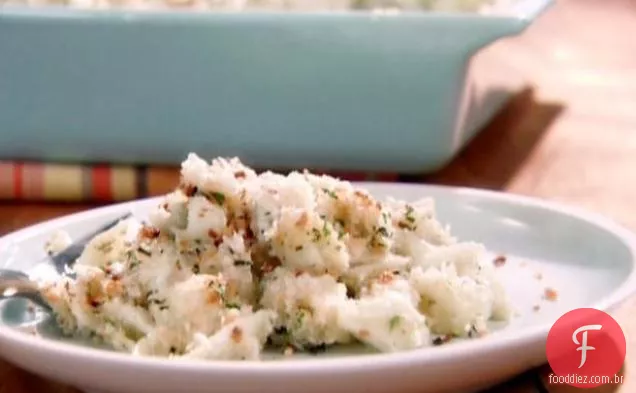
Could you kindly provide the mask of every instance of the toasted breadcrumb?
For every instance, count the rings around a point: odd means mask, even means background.
[[[494,258],[493,263],[496,267],[501,267],[505,265],[507,260],[506,256],[502,255],[499,255]]]
[[[236,326],[232,329],[231,334],[231,339],[236,343],[240,343],[243,337],[243,332],[241,328],[237,326]]]
[[[552,288],[549,288],[549,287],[544,290],[544,299],[548,300],[549,301],[555,301],[558,299],[558,295],[557,291]]]

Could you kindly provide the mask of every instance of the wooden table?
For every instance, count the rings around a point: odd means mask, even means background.
[[[488,51],[499,51],[499,61],[490,70],[495,74],[517,72],[530,82],[453,163],[439,172],[416,180],[434,183],[480,187],[540,197],[574,205],[604,214],[636,230],[636,212],[633,208],[636,195],[636,72],[636,2],[629,0],[564,0],[559,2],[521,37],[497,44]],[[6,203],[0,206],[0,234],[49,218],[86,209],[94,206],[83,204],[63,205]],[[0,393],[36,393],[75,392],[71,388],[47,381],[0,361]],[[630,353],[636,350],[636,344],[629,336],[636,336],[636,318],[630,315],[636,312],[636,299],[632,299],[615,315],[626,332],[628,345],[624,384],[587,390],[591,393],[610,392],[628,393],[636,391],[636,363],[630,362]],[[549,385],[545,377],[550,370],[546,367],[523,375],[491,392],[542,393],[564,393],[578,391],[563,385]]]

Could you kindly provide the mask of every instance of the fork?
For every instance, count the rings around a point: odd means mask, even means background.
[[[26,298],[47,310],[51,310],[50,306],[42,297],[39,291],[37,283],[33,280],[25,273],[21,271],[9,269],[0,269],[0,300],[16,297]],[[57,254],[51,255],[48,258],[59,275],[73,276],[69,272],[70,268],[82,253],[89,242],[98,235],[116,226],[119,222],[132,216],[130,212],[100,227],[96,230],[82,237]]]

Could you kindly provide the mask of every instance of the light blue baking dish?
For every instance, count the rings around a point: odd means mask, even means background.
[[[225,13],[84,11],[52,8],[30,9],[4,6],[0,10],[0,159],[30,159],[72,162],[103,162],[147,164],[179,163],[190,150],[209,156],[239,156],[252,166],[282,168],[301,167],[410,173],[432,171],[446,164],[502,103],[479,109],[488,113],[468,118],[471,109],[465,91],[468,62],[477,51],[500,38],[519,34],[550,4],[552,0],[518,0],[507,15],[489,16],[473,14],[413,13],[380,16],[365,12],[319,13]]]

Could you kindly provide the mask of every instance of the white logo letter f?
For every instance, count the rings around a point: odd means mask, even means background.
[[[581,351],[581,362],[578,368],[581,368],[585,364],[586,360],[586,354],[588,350],[595,350],[596,348],[587,345],[587,338],[589,330],[601,330],[602,325],[587,325],[579,328],[575,330],[572,336],[572,339],[574,343],[581,346],[577,348],[577,351]],[[577,334],[582,332],[582,341],[580,342],[577,340]]]

